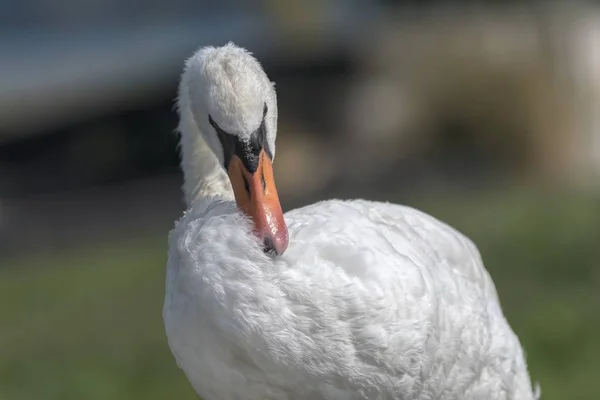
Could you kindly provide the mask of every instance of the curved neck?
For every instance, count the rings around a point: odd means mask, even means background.
[[[179,97],[179,106],[180,121],[178,129],[181,136],[180,142],[182,157],[181,165],[184,176],[184,184],[183,189],[186,203],[189,207],[197,200],[210,198],[218,196],[230,200],[235,199],[229,179],[212,150],[207,145],[190,109],[188,99]]]

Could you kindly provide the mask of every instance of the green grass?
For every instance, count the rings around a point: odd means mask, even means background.
[[[109,399],[197,399],[185,378],[176,366],[167,346],[161,316],[164,287],[164,268],[166,257],[166,238],[125,244],[114,248],[86,250],[52,259],[35,258],[15,261],[0,273],[0,398],[9,400],[42,399],[104,400]]]
[[[168,350],[161,319],[166,251],[166,233],[161,237],[94,249],[84,249],[64,255],[45,258],[39,255],[12,260],[0,270],[0,399],[14,400],[45,399],[145,399],[197,399]],[[600,399],[600,302],[600,249],[598,245],[600,229],[600,200],[589,196],[516,191],[508,193],[462,196],[435,196],[435,200],[412,203],[450,223],[471,237],[478,245],[497,286],[507,316],[526,349],[533,379],[541,381],[544,400]]]

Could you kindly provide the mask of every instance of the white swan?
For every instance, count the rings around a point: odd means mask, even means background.
[[[275,153],[277,109],[275,89],[257,61],[245,50],[230,44],[219,48],[205,47],[188,60],[179,90],[179,104],[184,190],[189,208],[170,233],[165,302],[163,316],[170,349],[196,391],[206,400],[325,399],[482,400],[535,398],[520,343],[504,318],[494,286],[472,242],[448,226],[427,215],[408,207],[365,201],[326,201],[282,214],[270,166]]]

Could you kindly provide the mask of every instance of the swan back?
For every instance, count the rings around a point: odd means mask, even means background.
[[[165,316],[173,352],[199,394],[208,399],[344,399],[477,400],[481,399],[530,400],[534,397],[520,343],[504,318],[492,281],[483,266],[477,250],[470,240],[441,222],[410,208],[364,201],[328,201],[289,212],[286,216],[292,239],[289,250],[282,256],[274,259],[264,255],[257,244],[251,241],[250,226],[242,215],[227,214],[227,205],[221,203],[207,211],[215,217],[207,224],[201,215],[188,214],[171,235],[170,270],[178,269],[179,277],[171,276],[168,292],[184,292],[188,295],[171,303]],[[241,228],[232,234],[223,233],[235,225]]]

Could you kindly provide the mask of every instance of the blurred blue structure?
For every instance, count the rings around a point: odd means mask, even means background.
[[[276,52],[279,60],[289,57],[326,57],[332,50],[350,46],[379,8],[377,2],[331,0],[322,2],[310,1],[300,5],[280,1],[201,0],[147,1],[141,6],[134,1],[66,0],[57,1],[30,0],[3,2],[0,17],[0,143],[14,140],[16,136],[33,135],[58,129],[73,121],[96,117],[146,101],[167,86],[171,91],[183,61],[199,46],[234,41],[253,50],[267,64]]]

